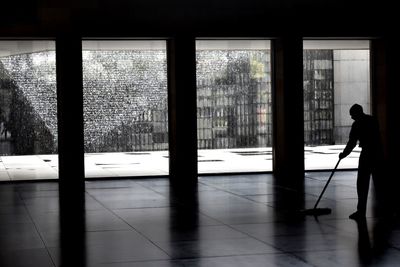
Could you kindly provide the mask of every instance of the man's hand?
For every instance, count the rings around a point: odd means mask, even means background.
[[[342,159],[346,157],[348,155],[346,155],[342,152],[343,153],[339,153],[339,159]]]

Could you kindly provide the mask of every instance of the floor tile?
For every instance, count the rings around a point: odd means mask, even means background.
[[[171,242],[182,241],[205,240],[230,239],[242,238],[246,238],[247,235],[235,230],[230,227],[222,225],[206,226],[194,226],[186,225],[182,224],[184,225],[179,227],[175,226],[165,227],[160,227],[159,225],[147,226],[143,225],[135,226],[135,230],[136,229],[152,241],[156,243],[159,242]]]
[[[215,257],[201,258],[193,260],[185,260],[181,262],[188,267],[209,267],[213,266],[224,267],[291,267],[289,266],[298,267],[308,267],[312,266],[297,258],[291,255],[285,254],[268,254],[264,255],[256,255],[242,256],[220,257]]]
[[[190,241],[168,242],[165,243],[161,242],[156,243],[174,259],[196,258],[201,257],[226,256],[231,255],[261,254],[264,253],[278,253],[278,250],[271,246],[251,238],[243,238],[239,239],[228,239],[208,240]]]
[[[186,266],[182,263],[178,261],[173,261],[159,260],[157,261],[147,261],[127,262],[111,263],[97,264],[89,265],[88,267],[139,267],[182,267]]]
[[[10,181],[10,177],[8,173],[5,169],[0,169],[0,181]]]
[[[289,252],[310,251],[326,251],[344,249],[353,250],[351,251],[357,250],[357,245],[358,239],[355,235],[341,233],[331,234],[305,234],[304,235],[294,236],[276,236],[268,241],[268,243],[281,250],[285,252]]]
[[[87,257],[89,262],[97,262],[102,263],[141,260],[156,260],[169,259],[169,256],[162,250],[141,236],[134,232],[130,231],[111,232],[107,231],[108,232],[87,233]]]
[[[164,207],[160,208],[149,208],[127,209],[118,209],[114,210],[115,214],[134,227],[139,228],[140,226],[147,227],[167,227],[167,229],[181,218],[185,223],[188,219],[186,214],[181,215],[178,211],[175,210],[170,207]],[[221,225],[221,223],[209,217],[199,213],[196,217],[197,223],[196,225]]]
[[[228,202],[226,205],[218,205],[202,207],[202,205],[200,209],[202,213],[214,219],[222,222],[226,224],[233,224],[256,223],[262,223],[274,221],[274,217],[272,215],[274,212],[273,208],[260,204],[255,203],[237,204]]]
[[[312,208],[329,173],[312,173],[305,177],[304,190],[289,188],[278,183],[270,174],[200,177],[197,201],[190,203],[172,194],[169,181],[164,178],[86,181],[86,202],[84,226],[86,231],[83,239],[86,252],[88,267],[96,266],[122,267],[137,266],[149,267],[180,266],[325,266],[397,266],[400,259],[400,221],[377,217],[372,210],[376,199],[371,195],[368,201],[368,210],[366,222],[361,224],[347,218],[355,207],[358,198],[351,195],[355,193],[355,172],[346,172],[335,173],[336,179],[328,189],[318,206],[332,209],[331,214],[316,217],[301,215],[301,209]],[[61,251],[69,251],[61,246],[60,212],[58,186],[57,182],[36,182],[32,183],[0,183],[0,266],[59,266]],[[79,248],[79,243],[72,245],[72,250]],[[79,218],[71,218],[70,225],[74,222]],[[27,162],[33,165],[34,160]]]
[[[247,234],[260,240],[266,241],[273,240],[273,237],[278,236],[302,236],[312,234],[334,234],[339,231],[333,227],[320,222],[309,220],[308,221],[288,222],[278,222],[258,224],[249,224],[233,225],[232,227],[239,231]]]
[[[352,250],[347,250],[339,249],[341,250],[317,251],[311,251],[306,252],[296,253],[296,255],[305,261],[315,266],[380,266],[378,267],[386,266],[390,266],[392,267],[397,266],[400,261],[400,251],[392,249],[387,250],[384,254],[380,255],[375,255],[371,249],[366,255]]]
[[[27,249],[31,249],[44,248],[45,246],[42,240],[33,223],[13,223],[12,227],[2,224],[0,227],[0,242],[2,251],[9,251]]]
[[[46,249],[20,249],[22,250],[4,251],[0,251],[0,265],[3,267],[32,267],[36,266],[45,267],[54,267],[53,262]]]
[[[86,231],[99,231],[122,230],[126,230],[131,229],[131,227],[121,219],[119,218],[109,211],[105,210],[93,210],[91,211],[87,211],[86,214]]]

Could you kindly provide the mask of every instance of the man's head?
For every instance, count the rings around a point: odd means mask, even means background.
[[[350,115],[353,120],[357,120],[361,118],[364,114],[362,106],[358,104],[354,104],[350,109]]]

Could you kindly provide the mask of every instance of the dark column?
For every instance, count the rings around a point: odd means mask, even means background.
[[[400,126],[398,120],[398,116],[400,108],[399,106],[400,96],[400,84],[399,80],[400,66],[400,51],[399,47],[400,43],[398,40],[397,36],[393,36],[385,38],[385,46],[387,62],[387,85],[388,89],[387,96],[387,108],[388,116],[387,114],[388,140],[388,154],[393,167],[394,166],[396,170],[397,177],[400,173],[397,167],[400,161]],[[398,182],[400,179],[397,179]]]
[[[381,41],[383,50],[382,54],[385,58],[385,63],[386,69],[383,78],[386,82],[386,102],[381,104],[386,106],[386,141],[387,151],[386,172],[390,189],[388,193],[393,201],[392,205],[396,209],[398,214],[400,214],[400,205],[398,205],[400,198],[399,190],[400,186],[400,173],[398,168],[400,160],[400,128],[398,115],[400,114],[399,110],[400,92],[399,78],[400,68],[400,51],[399,47],[400,43],[394,33],[393,35],[387,36]],[[385,83],[384,81],[380,81],[381,83]]]
[[[303,111],[303,59],[302,38],[295,36],[285,36],[272,41],[273,69],[274,107],[274,148],[274,161],[273,163],[275,175],[282,181],[289,182],[289,184],[296,184],[296,182],[302,182],[304,177],[304,134]]]
[[[388,70],[386,48],[385,40],[383,38],[371,40],[370,50],[371,74],[371,92],[372,112],[374,116],[376,116],[379,122],[380,130],[383,144],[385,160],[388,158],[388,133],[388,107],[387,103],[389,99],[388,98],[388,83],[387,81],[388,77],[387,72]]]
[[[168,41],[168,60],[169,120],[169,140],[170,162],[170,179],[173,186],[185,187],[197,184],[197,132],[196,83],[196,61],[195,38],[183,36],[179,36]]]
[[[84,191],[85,187],[84,180],[84,159],[83,130],[83,102],[82,79],[82,60],[81,37],[69,34],[65,34],[56,38],[56,48],[57,82],[58,114],[58,128],[59,174],[59,186],[60,218],[61,262],[62,266],[84,266],[85,262],[85,217],[84,210],[85,198]]]
[[[375,116],[378,118],[384,151],[384,159],[382,172],[379,181],[374,181],[381,189],[379,193],[387,203],[384,203],[385,208],[388,208],[390,212],[394,210],[400,214],[400,208],[397,203],[400,201],[398,192],[400,184],[399,179],[399,171],[397,167],[400,161],[400,127],[398,121],[398,117],[399,111],[398,104],[400,97],[398,77],[400,70],[399,61],[400,63],[400,52],[398,48],[399,43],[395,37],[386,37],[377,39],[371,41],[371,71],[373,111]]]
[[[376,199],[374,207],[374,212],[379,216],[384,209],[391,210],[391,204],[394,200],[389,198],[394,194],[389,194],[390,188],[393,188],[389,173],[384,172],[387,168],[383,166],[385,161],[386,163],[389,158],[389,152],[388,109],[388,70],[385,39],[381,38],[379,39],[375,39],[370,41],[371,91],[372,113],[378,120],[383,148],[383,155],[384,159],[382,162],[381,175],[376,179],[374,179],[374,186]]]

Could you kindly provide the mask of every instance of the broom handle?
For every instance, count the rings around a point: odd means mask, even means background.
[[[336,165],[332,171],[330,176],[321,193],[316,203],[315,204],[314,209],[316,209],[318,204],[319,204],[320,200],[329,184],[341,160],[340,157]]]

